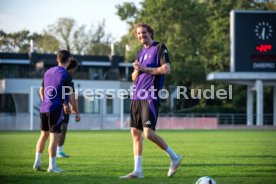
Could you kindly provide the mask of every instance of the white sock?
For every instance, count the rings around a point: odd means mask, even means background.
[[[61,146],[57,146],[57,152],[62,152],[63,150],[63,145]]]
[[[178,159],[178,155],[168,146],[166,150],[165,151],[169,156],[172,162],[173,161],[174,161]]]
[[[38,165],[40,165],[41,161],[41,158],[42,154],[38,152],[36,152],[35,160],[35,164]]]
[[[49,168],[51,169],[55,167],[56,165],[56,157],[49,157]]]
[[[134,156],[134,172],[136,172],[141,173],[142,171],[142,156],[140,155],[138,156]]]

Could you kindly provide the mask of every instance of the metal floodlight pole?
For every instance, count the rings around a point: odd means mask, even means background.
[[[115,44],[113,43],[111,43],[111,56],[114,56],[115,54]]]
[[[32,86],[31,85],[29,98],[30,104],[29,106],[30,110],[29,108],[30,116],[30,130],[33,130],[34,114],[34,108],[33,103],[34,105],[34,98],[33,100],[34,96],[34,87]]]
[[[123,129],[124,127],[124,100],[122,97],[120,100],[120,128]]]

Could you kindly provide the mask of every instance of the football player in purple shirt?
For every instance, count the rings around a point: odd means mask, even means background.
[[[70,113],[68,106],[69,96],[64,96],[63,86],[70,86],[71,84],[70,78],[66,70],[66,69],[69,64],[71,55],[69,51],[65,50],[60,50],[57,54],[57,59],[58,65],[47,70],[44,75],[43,80],[43,87],[41,87],[44,95],[41,102],[40,107],[40,120],[41,134],[38,140],[36,147],[36,154],[35,161],[33,167],[34,171],[41,170],[41,157],[47,140],[50,135],[50,139],[48,148],[49,160],[49,165],[47,171],[50,172],[65,172],[56,165],[56,156],[57,144],[59,140],[60,136],[62,120],[64,114]],[[66,108],[64,108],[64,103]]]
[[[138,39],[143,46],[143,48],[137,53],[137,60],[133,63],[134,71],[132,74],[132,79],[134,83],[133,93],[131,101],[131,115],[130,119],[131,133],[133,140],[134,164],[134,171],[124,176],[119,177],[122,178],[143,178],[142,163],[142,157],[143,139],[142,134],[144,133],[145,138],[156,144],[160,148],[166,152],[169,156],[171,161],[168,173],[168,178],[174,175],[179,167],[181,162],[182,156],[175,153],[161,137],[155,133],[155,129],[157,121],[159,104],[160,99],[158,96],[158,91],[162,89],[165,75],[170,74],[170,62],[168,52],[168,50],[165,45],[154,40],[154,31],[148,24],[142,23],[138,23],[135,27],[134,31]]]

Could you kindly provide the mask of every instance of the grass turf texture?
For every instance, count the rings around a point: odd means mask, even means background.
[[[104,183],[102,184],[111,183],[146,183],[150,184],[157,183],[167,183],[171,184],[182,183],[191,184],[195,183],[198,178],[205,175],[213,177],[218,183],[227,184],[240,183],[238,184],[276,183],[276,130],[188,130],[184,131],[158,131],[158,134],[162,136],[176,152],[185,156],[180,169],[172,179],[166,177],[169,166],[169,158],[159,149],[154,145],[148,141],[144,140],[143,163],[143,167],[145,178],[138,180],[121,180],[117,178],[128,173],[133,170],[132,140],[129,131],[68,131],[64,152],[71,154],[71,158],[57,158],[57,165],[68,172],[64,173],[47,173],[48,160],[47,145],[42,158],[42,165],[43,171],[34,172],[32,169],[35,153],[35,145],[40,133],[39,131],[31,132],[0,131],[0,183]]]

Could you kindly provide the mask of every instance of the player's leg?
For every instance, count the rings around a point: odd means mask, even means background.
[[[44,131],[41,131],[41,133],[36,146],[36,152],[43,153],[45,145],[45,143],[47,140],[49,136],[49,132],[47,131],[48,132]]]
[[[45,142],[47,141],[49,134],[49,132],[41,131],[41,132],[40,136],[36,145],[36,152],[35,161],[33,167],[34,171],[41,170],[41,159],[43,151],[45,146]]]
[[[182,157],[174,152],[168,145],[163,138],[156,134],[155,129],[157,121],[159,105],[158,103],[152,100],[147,102],[143,102],[142,106],[143,111],[142,112],[142,120],[144,128],[144,134],[146,138],[154,143],[163,150],[167,153],[170,158],[171,162],[168,174],[169,177],[173,176],[176,172],[180,164]]]
[[[64,124],[64,122],[61,126],[61,131],[60,138],[57,145],[57,157],[62,158],[66,158],[70,156],[66,154],[63,151],[64,144],[66,136],[67,128],[67,124]]]
[[[143,128],[140,120],[140,116],[139,109],[140,106],[138,101],[132,101],[131,104],[131,115],[130,119],[131,133],[133,141],[133,145],[134,163],[134,171],[124,176],[119,177],[122,179],[130,178],[143,178],[142,165],[142,157],[143,141],[142,132]]]
[[[142,134],[142,130],[135,128],[131,128],[131,133],[133,141],[133,145],[134,161],[134,168],[133,172],[130,173],[124,176],[119,177],[122,179],[131,179],[140,178],[144,178],[142,170],[142,153],[143,143],[142,145],[143,139]]]
[[[144,134],[145,138],[149,140],[154,143],[163,150],[166,150],[168,146],[166,142],[158,135],[157,135],[155,131],[150,128],[144,127]]]
[[[49,113],[49,122],[50,132],[50,139],[48,148],[49,158],[49,163],[48,172],[63,172],[65,171],[56,166],[56,159],[57,145],[60,138],[61,126],[63,114],[61,108],[58,108],[58,109],[54,111]]]
[[[131,131],[133,141],[133,145],[134,161],[134,172],[138,173],[142,173],[142,157],[143,141],[142,132],[141,130],[136,128],[132,128]]]
[[[60,133],[55,133],[51,132],[50,135],[50,139],[48,148],[49,158],[49,163],[48,172],[58,172],[60,170],[61,173],[63,171],[59,169],[56,165],[56,156],[57,144],[59,140],[60,136]]]
[[[179,167],[182,159],[182,156],[175,153],[167,144],[160,136],[155,133],[155,131],[150,128],[148,128],[144,127],[144,134],[146,138],[154,143],[167,153],[167,154],[170,158],[171,161],[170,166],[168,173],[169,178],[170,177],[174,175]]]
[[[36,154],[34,163],[33,168],[36,171],[41,170],[41,157],[45,146],[45,142],[46,142],[49,136],[49,130],[47,120],[48,122],[46,113],[41,113],[40,116],[40,121],[41,133],[36,145]]]
[[[167,144],[161,136],[157,135],[155,131],[150,128],[144,127],[144,134],[146,138],[154,143],[163,150],[167,153],[170,158],[172,162],[179,160],[179,155],[176,154]]]
[[[65,141],[67,130],[68,125],[64,123],[62,123],[61,128],[61,133],[60,138],[58,142],[58,146],[61,146],[59,147],[63,146]],[[63,151],[62,148],[61,151]]]
[[[66,136],[68,124],[69,122],[69,114],[65,114],[63,118],[63,121],[61,127],[61,133],[60,138],[58,142],[57,149],[57,157],[62,158],[66,158],[70,156],[68,155],[63,152],[63,148]]]

